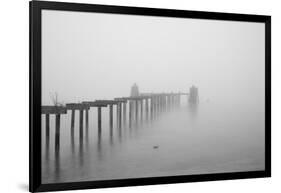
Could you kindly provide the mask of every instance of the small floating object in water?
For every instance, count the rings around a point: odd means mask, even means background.
[[[158,149],[159,146],[153,146],[154,149]]]

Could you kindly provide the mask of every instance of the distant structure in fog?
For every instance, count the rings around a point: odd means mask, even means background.
[[[194,86],[193,85],[190,89],[189,94],[189,100],[188,100],[190,104],[198,104],[199,102],[198,88]]]
[[[134,97],[139,96],[139,89],[136,83],[134,83],[134,84],[131,88],[131,97]]]

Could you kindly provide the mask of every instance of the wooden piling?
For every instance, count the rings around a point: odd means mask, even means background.
[[[154,96],[153,101],[153,105],[154,119],[156,117],[157,111],[157,98],[158,97]]]
[[[132,126],[132,105],[133,105],[132,101],[129,101],[129,128],[133,127]]]
[[[160,107],[161,109],[160,104],[160,96],[157,96],[157,113],[159,116],[160,112]]]
[[[172,95],[170,94],[169,98],[169,102],[170,110],[171,110],[173,106],[172,105]]]
[[[138,100],[135,100],[135,123],[138,124]]]
[[[163,102],[163,110],[165,113],[166,109],[166,97],[167,96],[163,95],[163,100],[162,98]]]
[[[160,110],[160,105],[159,96],[157,96],[156,99],[156,110],[157,108],[156,112],[157,110],[157,116],[159,114]]]
[[[145,109],[146,119],[148,122],[149,118],[149,103],[148,105],[149,100],[150,99],[146,98],[145,103]]]
[[[109,116],[110,127],[110,131],[112,131],[113,127],[113,104],[109,104],[111,105],[108,107],[110,107]]]
[[[162,114],[163,110],[163,96],[161,94],[159,98],[160,107],[160,111]]]
[[[126,115],[127,111],[126,113],[127,107],[126,102],[124,102],[123,105],[123,123],[125,127],[126,123]]]
[[[60,147],[60,114],[56,114],[55,121],[55,151],[58,152]]]
[[[119,104],[117,104],[116,107],[116,127],[119,127]]]
[[[102,117],[101,112],[101,108],[99,105],[98,110],[98,133],[100,136],[101,132],[102,122],[101,115]]]
[[[71,110],[71,139],[74,139],[74,132],[75,118],[75,110],[73,110],[75,109]]]
[[[119,129],[123,128],[122,127],[122,103],[120,103],[118,104],[119,108],[119,112],[118,110],[119,118],[119,122],[118,120],[119,124]]]
[[[46,147],[49,148],[50,136],[50,115],[48,114],[47,113],[45,117],[46,119]]]
[[[86,135],[88,135],[89,119],[89,110],[87,109],[85,109],[85,113],[86,119],[85,117],[86,121]]]
[[[140,122],[144,121],[143,120],[143,101],[141,98],[140,103]]]
[[[157,110],[156,106],[157,100],[155,96],[153,98],[153,120],[156,116]]]
[[[48,142],[49,134],[50,134],[48,130],[50,129],[49,122],[49,115],[51,114],[55,114],[55,156],[56,160],[58,156],[59,155],[60,141],[60,115],[62,114],[66,114],[66,108],[62,106],[41,106],[41,114],[46,114],[46,139]]]
[[[150,112],[151,120],[153,120],[153,112],[154,114],[153,109],[153,97],[151,97],[150,100]]]
[[[84,111],[83,110],[79,110],[79,140],[80,138],[79,142],[80,140],[80,145],[83,145],[83,113]]]

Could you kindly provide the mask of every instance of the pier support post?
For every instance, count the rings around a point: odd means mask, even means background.
[[[132,116],[133,102],[131,101],[129,101],[129,128],[133,127],[132,126]]]
[[[119,121],[118,120],[119,123],[119,129],[123,128],[122,127],[122,103],[119,103],[118,105],[119,109],[118,107]]]
[[[110,107],[109,111],[110,109],[109,114],[109,118],[110,130],[112,133],[113,125],[113,105],[112,104],[108,107]]]
[[[190,89],[189,94],[189,99],[188,97],[189,104],[193,105],[197,105],[199,102],[198,88],[194,86],[193,85]]]
[[[126,126],[126,118],[127,110],[126,112],[127,108],[126,102],[124,102],[123,105],[123,125]]]
[[[46,148],[49,149],[50,135],[50,115],[48,114],[47,113],[45,119],[46,117]]]
[[[85,117],[86,121],[86,134],[88,135],[89,119],[89,110],[87,109],[86,108],[85,113],[86,119]]]
[[[155,115],[157,118],[158,112],[158,97],[156,95],[155,100]]]
[[[135,100],[135,112],[136,110],[135,114],[136,112],[135,117],[135,121],[137,125],[138,123],[138,116],[139,118],[138,111],[139,111],[138,106],[138,100]]]
[[[161,112],[164,112],[164,95],[161,95]]]
[[[98,135],[101,135],[101,129],[102,125],[100,124],[102,124],[101,115],[101,107],[98,107]]]
[[[60,114],[56,114],[55,125],[55,150],[57,156],[58,151],[59,153],[60,143]]]
[[[50,119],[50,114],[54,114],[55,116],[55,136],[54,143],[55,155],[55,159],[58,159],[59,155],[60,145],[60,118],[61,114],[66,114],[66,109],[65,107],[57,106],[41,106],[41,114],[46,114],[46,150],[48,151],[49,147],[48,142],[49,144],[50,127],[50,123],[49,125]],[[46,151],[46,155],[48,160],[48,152],[47,152]]]
[[[71,140],[74,140],[74,132],[75,118],[75,110],[73,110],[75,109],[71,110]]]
[[[119,104],[117,104],[116,107],[116,127],[119,127]]]
[[[150,102],[148,100],[150,99],[146,98],[145,101],[145,107],[146,121],[150,120],[149,119],[149,106],[148,102]]]
[[[166,101],[167,96],[165,95],[164,94],[163,99],[164,110],[166,113],[167,109],[167,99]]]
[[[102,117],[101,107],[100,106],[96,107],[98,108],[98,148],[100,151],[101,147],[101,142],[102,128],[102,119],[101,115]]]
[[[143,120],[143,99],[141,99],[140,102],[140,122],[144,121]]]
[[[170,95],[167,95],[167,109],[170,110]]]
[[[79,110],[79,137],[81,147],[83,144],[83,113],[84,111],[83,110]]]
[[[154,104],[153,106],[154,101],[153,103],[153,97],[151,97],[150,100],[150,112],[151,120],[153,120],[153,112],[154,114],[153,108]]]
[[[87,109],[85,109],[85,114],[86,118],[85,116],[86,124],[86,142],[88,145],[89,139],[89,110]]]

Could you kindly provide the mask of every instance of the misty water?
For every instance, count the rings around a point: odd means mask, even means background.
[[[89,112],[89,134],[87,139],[85,127],[83,146],[79,146],[79,112],[76,110],[75,125],[75,142],[72,149],[70,126],[71,128],[71,110],[61,117],[61,139],[59,159],[55,159],[54,143],[55,133],[55,116],[50,114],[50,149],[46,153],[45,138],[45,116],[42,114],[42,183],[65,182],[179,175],[231,172],[263,170],[264,166],[265,96],[265,51],[265,23],[180,18],[98,13],[42,10],[42,105],[53,105],[51,98],[52,93],[58,93],[60,103],[75,103],[105,99],[112,100],[116,97],[130,96],[130,88],[134,82],[138,84],[140,93],[152,93],[189,92],[190,85],[194,85],[199,88],[200,102],[197,109],[188,107],[186,96],[182,96],[181,107],[161,114],[152,122],[145,122],[130,129],[127,124],[120,131],[116,127],[116,107],[114,107],[114,134],[111,141],[109,130],[109,107],[102,109],[102,137],[98,139],[97,118],[97,108],[91,108]]]
[[[55,159],[54,143],[55,119],[53,114],[50,118],[50,149],[46,153],[45,138],[45,116],[42,114],[42,183],[49,183],[116,179],[148,177],[199,174],[246,171],[264,170],[264,113],[253,106],[222,104],[212,101],[203,101],[195,108],[189,107],[186,103],[186,98],[182,97],[182,107],[161,113],[154,121],[144,121],[130,129],[126,123],[120,131],[116,126],[116,107],[114,107],[114,135],[110,139],[109,128],[109,108],[102,108],[102,137],[98,139],[97,118],[97,108],[91,108],[89,112],[89,130],[88,139],[85,131],[83,145],[79,145],[79,112],[76,110],[75,125],[75,145],[71,145],[70,126],[71,111],[61,117],[61,142],[59,159]]]

